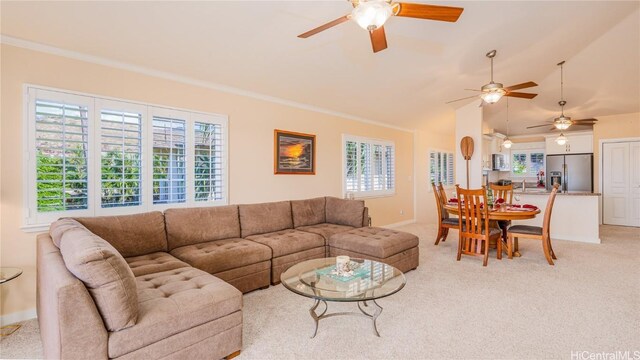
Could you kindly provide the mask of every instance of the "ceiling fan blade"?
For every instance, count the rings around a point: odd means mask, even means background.
[[[350,15],[346,15],[323,25],[313,29],[309,31],[302,34],[298,35],[299,38],[307,38],[318,33],[345,22],[349,20],[350,19]]]
[[[466,97],[462,98],[461,98],[454,100],[446,102],[446,104],[459,101],[468,99],[473,98],[479,96],[477,95],[473,95],[471,96]]]
[[[375,53],[376,53],[387,48],[387,41],[383,25],[382,27],[380,27],[375,30],[369,32],[370,34],[371,41],[374,54]]]
[[[594,123],[575,123],[570,126],[589,126],[591,127],[596,124]]]
[[[599,120],[592,118],[588,118],[590,119],[584,119],[572,120],[572,121],[574,124],[583,122],[587,122],[594,123],[598,121]]]
[[[398,16],[440,21],[453,22],[457,21],[464,9],[457,7],[440,6],[409,3],[403,3],[398,3],[399,9],[395,15]]]
[[[538,86],[538,84],[534,82],[530,81],[528,82],[527,82],[511,86],[504,88],[507,92],[532,87]]]
[[[537,96],[538,94],[529,93],[513,92],[507,92],[504,96],[510,97],[514,97],[521,98],[531,99]]]
[[[548,124],[544,124],[542,125],[538,125],[526,127],[528,129],[543,127],[550,125]]]

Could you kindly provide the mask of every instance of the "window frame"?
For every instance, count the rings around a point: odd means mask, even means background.
[[[437,154],[440,158],[443,154],[445,157],[445,161],[443,164],[447,162],[447,158],[450,157],[452,161],[451,162],[451,166],[446,166],[449,173],[445,174],[446,182],[442,182],[444,187],[450,187],[455,185],[455,162],[456,160],[455,153],[452,151],[432,148],[433,149],[429,149],[428,156],[428,171],[427,176],[430,185],[433,181],[431,178],[432,167],[431,160],[431,154]],[[437,174],[442,174],[442,168],[437,170]],[[428,188],[432,191],[431,187]],[[437,185],[440,182],[436,182]],[[443,177],[438,177],[441,179]]]
[[[218,206],[229,204],[229,138],[228,115],[202,112],[98,95],[29,84],[23,84],[23,176],[27,179],[23,184],[23,231],[32,232],[47,230],[50,223],[62,217],[72,217],[122,215],[150,211],[162,211],[168,208]],[[35,107],[36,100],[47,100],[85,106],[88,114],[87,177],[88,188],[87,209],[49,212],[39,212],[37,206],[37,169]],[[142,143],[141,153],[142,168],[141,172],[142,200],[141,205],[102,208],[101,203],[101,114],[102,110],[114,110],[140,113],[142,117],[141,135]],[[160,116],[175,114],[186,115],[185,158],[186,174],[185,178],[187,199],[184,203],[153,204],[153,137],[153,114]],[[222,200],[195,201],[194,157],[195,151],[195,121],[202,123],[222,125]]]
[[[537,177],[537,174],[530,174],[531,166],[531,155],[541,153],[543,162],[542,169],[546,174],[546,153],[545,149],[537,148],[535,149],[511,149],[509,156],[509,160],[511,164],[510,177],[515,178],[523,179],[528,178],[532,178]],[[518,174],[514,173],[514,163],[513,158],[515,154],[521,154],[525,155],[525,167],[526,171],[525,174]]]
[[[352,193],[354,198],[359,199],[394,196],[396,193],[396,186],[397,182],[396,175],[397,152],[395,142],[388,140],[378,139],[346,134],[342,134],[341,148],[342,166],[342,194],[346,196],[348,193]],[[381,145],[383,152],[381,157],[382,163],[384,187],[382,190],[356,191],[349,191],[347,185],[347,162],[346,143],[349,141],[358,143],[356,159],[360,160],[360,144],[365,143],[371,146],[369,162],[372,170],[370,183],[372,190],[374,187],[374,173],[373,169],[374,165],[374,145]],[[391,147],[393,163],[391,169],[392,173],[391,182],[391,188],[387,188],[389,180],[387,173],[388,166],[386,154],[389,146]],[[360,170],[358,170],[358,184],[360,185]],[[358,169],[362,167],[358,165]]]

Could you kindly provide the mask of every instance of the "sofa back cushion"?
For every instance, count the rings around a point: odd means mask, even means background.
[[[106,328],[110,331],[116,331],[135,325],[138,315],[138,308],[137,289],[134,275],[121,254],[108,242],[84,228],[78,227],[63,232],[60,241],[60,250],[67,269],[76,277],[83,282],[89,291],[104,322]]]
[[[129,257],[150,254],[148,253],[167,251],[167,240],[165,230],[165,225],[164,216],[160,211],[151,212],[132,215],[95,217],[74,218],[83,225],[90,231],[110,243],[123,257]]]
[[[358,228],[363,226],[364,221],[363,220],[365,206],[363,200],[348,200],[331,197],[326,197],[326,222],[341,225],[353,226]]]
[[[77,221],[71,218],[62,218],[50,224],[49,235],[51,236],[52,240],[57,247],[60,248],[60,243],[63,235],[66,231],[76,229],[87,229]]]
[[[169,209],[165,211],[165,217],[168,245],[169,251],[182,246],[191,245],[216,240],[241,237],[240,224],[237,205],[228,205],[230,206],[209,207],[195,208]]]
[[[239,215],[241,227],[241,233],[242,237],[258,234],[268,233],[293,228],[291,209],[291,203],[288,201],[283,201],[277,202],[243,205],[239,205]]]
[[[319,198],[316,198],[304,200],[295,200],[291,202],[293,225],[296,228],[302,226],[308,226],[323,223],[326,221],[325,210],[325,200],[324,196]]]

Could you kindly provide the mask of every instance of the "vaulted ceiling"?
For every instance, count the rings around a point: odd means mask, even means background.
[[[307,39],[298,39],[296,35],[348,13],[352,6],[346,1],[303,1],[121,2],[23,2],[1,1],[1,30],[3,35],[218,84],[233,87],[407,128],[421,128],[425,123],[452,118],[455,108],[473,100],[446,105],[446,101],[474,94],[463,89],[478,88],[489,81],[489,63],[485,56],[486,51],[497,49],[494,80],[509,85],[531,80],[541,85],[528,90],[541,94],[532,101],[516,99],[510,101],[511,134],[524,133],[527,125],[540,123],[558,115],[559,81],[558,62],[566,59],[565,76],[566,112],[575,118],[600,116],[640,111],[640,3],[604,1],[489,2],[481,1],[428,2],[434,4],[465,7],[464,12],[457,23],[449,23],[392,17],[385,26],[389,48],[376,54],[372,53],[367,33],[351,21]],[[491,126],[502,132],[506,131],[505,102],[486,107],[485,114]]]

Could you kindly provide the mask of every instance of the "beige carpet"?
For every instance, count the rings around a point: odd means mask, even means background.
[[[611,352],[640,350],[640,229],[602,226],[601,235],[603,243],[599,245],[560,241],[553,242],[558,259],[554,267],[547,265],[538,242],[521,240],[522,258],[497,260],[493,252],[487,268],[482,267],[480,258],[464,257],[459,263],[455,259],[457,233],[452,233],[446,242],[433,246],[434,227],[409,224],[401,229],[420,235],[420,268],[407,274],[407,285],[402,291],[378,302],[385,308],[377,323],[382,338],[374,337],[368,319],[353,317],[334,317],[321,321],[317,337],[311,340],[312,322],[308,310],[312,301],[289,292],[280,285],[244,296],[244,347],[240,359],[389,359],[462,358],[571,358],[571,351]],[[21,330],[0,342],[0,358],[36,358],[42,355],[35,321],[28,321]],[[330,310],[355,310],[355,304],[330,304]]]

